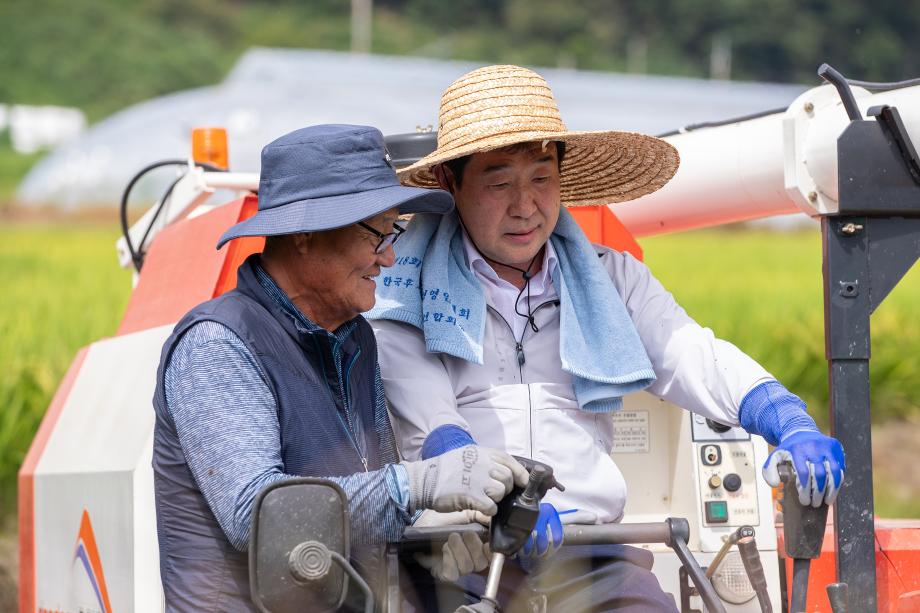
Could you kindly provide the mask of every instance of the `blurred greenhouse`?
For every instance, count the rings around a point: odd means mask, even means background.
[[[90,127],[80,137],[50,154],[33,168],[21,184],[17,200],[23,205],[48,205],[69,210],[90,206],[114,206],[130,177],[148,162],[187,156],[191,128],[201,126],[222,126],[228,129],[231,170],[258,172],[260,149],[269,141],[293,129],[317,123],[351,123],[375,125],[386,134],[410,132],[436,124],[440,94],[455,78],[477,65],[464,62],[303,50],[256,48],[246,53],[222,83],[163,96],[132,106]],[[569,129],[625,129],[657,134],[700,122],[720,120],[788,105],[805,88],[800,86],[607,73],[559,69],[539,69],[554,90]],[[170,179],[167,171],[141,186],[148,197],[159,192]]]

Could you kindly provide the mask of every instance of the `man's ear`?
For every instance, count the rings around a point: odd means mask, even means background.
[[[306,255],[314,239],[314,233],[299,233],[292,236],[292,246],[297,253],[301,255]]]
[[[438,183],[440,188],[453,194],[455,182],[452,170],[443,164],[439,164],[431,168],[431,170]]]

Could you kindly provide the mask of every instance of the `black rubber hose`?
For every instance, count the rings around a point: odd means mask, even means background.
[[[121,227],[131,259],[136,271],[140,272],[143,262],[143,245],[163,207],[165,202],[178,182],[181,176],[174,181],[160,200],[158,208],[146,230],[140,244],[135,249],[130,236],[127,215],[127,211],[129,196],[135,185],[144,175],[158,168],[169,166],[187,166],[190,162],[186,160],[173,159],[160,161],[149,164],[136,173],[129,182],[123,193],[120,204],[119,213]],[[221,171],[221,169],[206,163],[194,163],[195,166],[211,171]]]
[[[781,107],[721,120],[695,123],[686,125],[682,128],[655,135],[658,139],[707,128],[711,128],[723,126],[785,112],[788,107]]]
[[[848,83],[853,86],[862,87],[871,91],[887,91],[918,85],[920,85],[920,78],[906,80],[895,82],[875,82],[847,79]]]
[[[818,70],[818,76],[825,80],[836,88],[846,111],[851,121],[856,121],[861,119],[861,115],[854,96],[847,80],[842,74],[827,63],[823,63]]]
[[[806,606],[808,583],[811,559],[806,558],[794,558],[793,563],[793,582],[790,609],[790,613],[800,613],[806,611]]]
[[[145,175],[153,170],[167,166],[173,166],[187,164],[187,160],[162,160],[164,161],[155,162],[146,166],[136,173],[129,182],[122,195],[119,211],[120,223],[127,247],[136,271],[140,271],[141,262],[138,254],[135,250],[130,235],[127,216],[127,207],[130,194],[135,184]]]

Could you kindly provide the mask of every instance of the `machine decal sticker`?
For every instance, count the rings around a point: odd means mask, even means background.
[[[649,414],[647,410],[623,410],[613,414],[614,429],[612,453],[648,453],[650,449]]]
[[[80,559],[95,592],[101,610],[105,613],[111,613],[111,607],[104,574],[92,526],[88,512],[84,509],[82,516],[75,549],[74,560]]]

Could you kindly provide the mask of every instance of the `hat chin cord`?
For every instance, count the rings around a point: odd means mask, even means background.
[[[458,209],[457,216],[463,229],[470,241],[476,249],[487,261],[496,263],[520,272],[526,284],[519,291],[514,303],[515,312],[518,316],[526,318],[529,325],[535,334],[540,331],[535,323],[535,319],[532,312],[531,304],[530,281],[534,274],[529,271],[533,266],[542,249],[537,251],[525,269],[490,258],[483,253],[476,243],[468,229]],[[527,307],[527,313],[522,313],[519,309],[519,302],[526,288],[527,295],[526,303]]]

